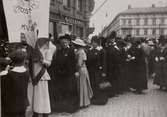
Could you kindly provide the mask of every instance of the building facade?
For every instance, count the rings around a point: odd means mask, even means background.
[[[128,6],[128,9],[118,14],[110,24],[102,31],[101,35],[106,37],[107,36],[113,31],[116,31],[118,35],[118,36],[123,37],[130,35],[133,37],[137,37],[152,38],[157,38],[161,35],[167,36],[167,7],[157,7],[154,5],[151,6],[153,7],[141,8],[133,8],[130,6]]]
[[[50,19],[49,30],[52,35],[56,38],[58,35],[68,33],[84,38],[86,38],[89,34],[89,19],[92,11],[93,11],[95,3],[94,0],[51,0],[50,9]]]

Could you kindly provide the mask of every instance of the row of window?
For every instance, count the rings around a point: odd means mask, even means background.
[[[75,2],[72,0],[57,0],[59,2],[63,4],[63,6],[68,7],[66,8],[71,8],[72,6],[72,2]],[[83,9],[83,0],[76,0],[75,8],[79,11],[82,11]],[[52,1],[50,2],[54,4],[56,0],[50,0]]]
[[[125,25],[138,25],[136,26],[145,25],[150,25],[148,24],[153,25],[164,25],[165,23],[165,18],[158,19],[158,18],[149,19],[147,18],[143,19],[143,21],[142,23],[142,19],[138,18],[139,19],[134,19],[133,21],[135,22],[132,23],[132,19],[122,19],[122,24]]]
[[[165,35],[165,30],[163,29],[134,29],[136,30],[131,31],[133,30],[124,30],[122,31],[123,35],[131,34],[140,35]]]

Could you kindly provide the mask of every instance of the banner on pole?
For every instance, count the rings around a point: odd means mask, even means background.
[[[20,42],[22,38],[23,39],[26,39],[27,43],[33,47],[34,47],[37,39],[43,37],[48,38],[49,28],[49,14],[50,0],[3,0],[3,3],[4,9],[7,25],[8,32],[9,42]]]

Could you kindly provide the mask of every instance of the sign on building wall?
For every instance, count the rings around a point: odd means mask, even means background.
[[[9,42],[20,42],[24,37],[27,41],[27,43],[34,47],[37,38],[44,37],[48,37],[49,29],[49,14],[50,0],[3,0],[3,3],[4,9],[7,25],[8,32]]]

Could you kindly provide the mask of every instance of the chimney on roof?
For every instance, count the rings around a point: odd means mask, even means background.
[[[155,4],[152,4],[152,8],[155,8],[156,7]]]
[[[129,9],[133,8],[132,7],[129,3],[128,8]]]

